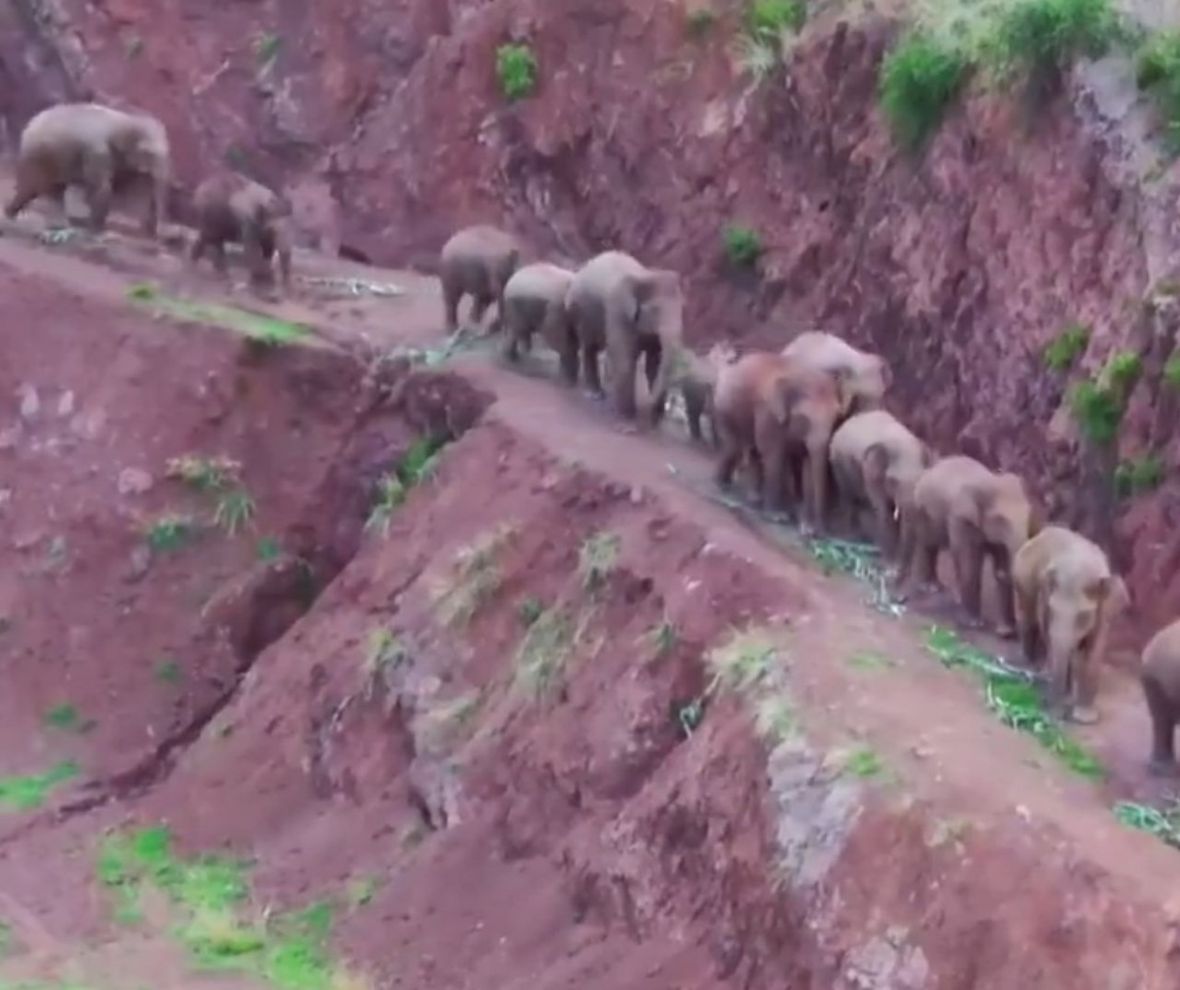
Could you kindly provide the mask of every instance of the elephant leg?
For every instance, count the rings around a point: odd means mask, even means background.
[[[600,398],[605,395],[600,376],[599,359],[600,348],[593,342],[587,341],[582,344],[583,375],[587,390],[593,397]]]
[[[917,587],[921,592],[931,593],[937,590],[937,558],[943,542],[937,524],[922,509],[915,510],[914,525],[915,555],[913,577]]]
[[[828,477],[829,467],[827,455],[827,442],[826,437],[822,443],[816,442],[809,445],[805,456],[807,472],[810,480],[806,502],[811,523],[817,534],[822,535],[826,532],[827,526],[828,496]]]
[[[1050,659],[1048,689],[1048,700],[1051,713],[1061,718],[1069,713],[1074,672],[1072,668],[1074,662],[1073,651],[1067,648],[1059,648],[1052,642],[1049,646]]]
[[[1152,747],[1149,770],[1155,776],[1174,776],[1177,772],[1177,767],[1174,750],[1174,736],[1178,713],[1177,708],[1161,684],[1150,674],[1144,673],[1141,677],[1141,684],[1152,725]]]
[[[446,330],[448,335],[452,335],[458,330],[458,309],[460,301],[464,293],[462,288],[454,274],[444,271],[442,282],[444,299]]]
[[[112,164],[107,153],[88,152],[84,157],[83,166],[83,175],[90,214],[90,227],[96,233],[101,233],[105,228],[112,200]]]
[[[190,262],[195,265],[199,262],[208,246],[208,243],[203,233],[199,231],[197,235],[194,239],[190,248],[189,257]]]
[[[870,489],[867,494],[874,515],[875,541],[880,549],[883,558],[887,560],[894,558],[897,552],[897,534],[893,518],[893,505],[884,493]]]
[[[609,347],[608,352],[613,377],[612,386],[613,399],[616,410],[623,418],[633,420],[638,416],[635,397],[636,369],[639,356],[634,349],[621,342],[617,342]]]
[[[964,520],[952,519],[949,525],[949,540],[961,602],[967,616],[968,628],[978,628],[982,627],[981,606],[981,577],[983,561],[983,548],[980,536],[973,524]]]
[[[471,322],[476,329],[481,327],[487,310],[494,300],[492,296],[484,290],[475,295],[471,315]]]
[[[221,278],[228,278],[229,276],[227,261],[224,243],[220,241],[214,241],[209,244],[209,248],[215,270]]]
[[[1088,643],[1084,644],[1077,650],[1073,675],[1072,711],[1071,716],[1072,720],[1081,724],[1093,724],[1099,720],[1096,705],[1100,667],[1106,653],[1109,619],[1105,613],[1107,606],[1105,602],[1100,610],[1097,626],[1093,632]]]
[[[1015,594],[1006,550],[992,553],[993,569],[996,581],[1000,612],[1000,621],[996,631],[1002,638],[1011,639],[1016,633]]]
[[[44,186],[34,169],[26,165],[18,166],[16,186],[5,208],[5,214],[8,219],[14,219],[27,205],[45,192]],[[62,185],[62,195],[64,199],[65,187]]]
[[[714,480],[718,487],[725,489],[731,485],[734,472],[741,458],[742,449],[741,445],[730,429],[722,425],[719,431],[719,451],[714,476]]]
[[[681,392],[684,400],[686,417],[691,438],[697,442],[703,442],[703,437],[701,426],[701,420],[704,409],[704,400],[699,390],[693,384],[686,387],[682,387]]]
[[[1014,591],[1015,607],[1015,621],[1022,650],[1026,663],[1030,666],[1036,666],[1040,664],[1038,610],[1035,596],[1017,587]]]

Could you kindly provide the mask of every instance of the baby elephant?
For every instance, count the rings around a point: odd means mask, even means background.
[[[1158,631],[1147,644],[1142,653],[1140,679],[1152,725],[1152,750],[1149,769],[1153,774],[1174,776],[1177,772],[1174,748],[1174,730],[1180,718],[1180,621],[1176,621]]]
[[[679,391],[684,401],[686,417],[691,437],[700,443],[704,440],[701,425],[702,418],[707,416],[710,422],[712,444],[715,448],[720,443],[714,414],[714,390],[720,370],[737,360],[736,348],[728,342],[717,342],[703,357],[686,348],[679,348],[673,356],[670,387]]]
[[[1015,622],[1011,583],[1011,565],[1016,553],[1040,526],[1021,478],[1013,473],[995,473],[971,457],[955,456],[939,460],[916,480],[910,505],[903,511],[902,530],[903,542],[901,584],[913,582],[928,588],[934,585],[938,552],[947,547],[951,553],[962,602],[970,626],[981,626],[981,590],[984,559],[990,557],[999,588],[1002,617],[1000,635],[1011,636]]]
[[[64,217],[66,189],[72,185],[83,186],[90,212],[90,226],[96,233],[104,230],[114,191],[146,178],[152,185],[143,232],[154,238],[165,212],[170,169],[170,152],[167,132],[161,122],[151,115],[125,112],[94,103],[75,103],[56,105],[38,113],[27,123],[20,138],[15,191],[4,211],[9,220],[15,218],[31,201],[42,196],[55,198]]]
[[[528,353],[531,349],[533,335],[537,332],[560,357],[563,376],[571,386],[577,383],[577,344],[565,305],[565,297],[574,275],[572,271],[547,262],[540,262],[520,267],[506,283],[503,294],[504,356],[510,361],[517,362],[521,350]]]
[[[443,246],[440,257],[440,275],[444,297],[447,333],[454,334],[458,326],[458,306],[464,295],[471,295],[475,303],[470,317],[476,325],[480,324],[488,307],[497,303],[497,314],[488,332],[498,331],[504,315],[504,289],[521,261],[521,246],[514,236],[491,226],[478,225],[459,230]]]
[[[1012,580],[1018,605],[1017,618],[1023,651],[1029,664],[1038,664],[1047,651],[1049,666],[1049,699],[1054,711],[1084,724],[1098,720],[1094,706],[1098,665],[1105,652],[1110,622],[1116,613],[1129,602],[1125,583],[1112,573],[1106,554],[1090,540],[1064,527],[1048,526],[1022,546],[1012,562]]]
[[[291,260],[290,205],[285,198],[241,175],[226,173],[206,178],[194,193],[194,206],[197,217],[197,235],[191,247],[191,261],[196,264],[206,251],[211,252],[215,269],[222,275],[226,275],[225,242],[241,243],[246,264],[254,284],[270,282],[273,277],[272,265],[277,255],[283,290],[289,289]]]
[[[836,492],[836,500],[848,529],[852,529],[859,507],[867,502],[874,512],[877,543],[885,557],[892,557],[898,550],[898,519],[903,508],[910,506],[916,481],[933,462],[933,455],[927,446],[895,417],[881,409],[852,415],[832,435],[829,456]]]

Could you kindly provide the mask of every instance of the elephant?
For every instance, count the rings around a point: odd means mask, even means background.
[[[1152,749],[1148,771],[1159,776],[1176,776],[1177,770],[1174,747],[1174,730],[1180,719],[1180,621],[1175,621],[1156,632],[1143,649],[1141,659],[1140,680],[1152,725]]]
[[[792,501],[797,503],[796,474],[801,461],[804,465],[803,501],[813,526],[821,532],[825,526],[829,442],[842,408],[838,383],[830,376],[773,353],[750,353],[720,369],[714,392],[714,427],[718,433],[721,448],[715,474],[716,483],[723,489],[729,486],[734,471],[743,456],[748,457],[762,506],[773,512],[786,508],[784,496],[789,487]]]
[[[819,331],[803,331],[782,349],[782,354],[816,369],[832,374],[838,371],[850,377],[846,416],[881,408],[886,391],[892,380],[891,370],[886,360],[878,355],[857,349],[836,335]]]
[[[830,445],[829,456],[836,493],[836,501],[850,530],[859,506],[867,502],[875,515],[876,542],[887,559],[893,557],[899,549],[899,527],[896,522],[903,507],[909,506],[918,477],[935,462],[929,447],[891,414],[881,409],[853,414],[834,431]]]
[[[702,418],[707,416],[710,422],[712,446],[718,447],[718,434],[714,418],[713,401],[715,385],[720,369],[734,362],[737,357],[736,349],[726,341],[714,344],[703,357],[686,348],[679,349],[673,356],[673,368],[670,374],[670,388],[679,391],[684,401],[686,417],[691,438],[698,442],[703,442]]]
[[[675,271],[647,268],[630,255],[619,251],[606,251],[591,258],[576,273],[567,294],[566,302],[581,353],[586,387],[595,396],[603,395],[598,365],[599,354],[605,347],[610,364],[614,405],[621,416],[633,420],[637,414],[635,394],[636,365],[642,356],[651,398],[650,415],[653,425],[658,424],[664,412],[673,355],[681,349],[683,298],[680,275]]]
[[[277,258],[283,288],[288,290],[290,282],[291,238],[290,228],[291,206],[287,199],[264,186],[240,175],[225,173],[209,177],[196,188],[193,201],[197,219],[197,235],[191,247],[191,260],[195,265],[206,251],[212,254],[214,266],[220,274],[226,274],[225,242],[242,243],[246,263],[255,284],[270,281],[273,261]]]
[[[505,285],[503,295],[504,355],[510,362],[518,361],[520,350],[531,351],[533,334],[539,331],[548,344],[558,353],[564,378],[571,386],[577,383],[577,345],[565,305],[566,294],[574,276],[573,271],[547,262],[538,262],[518,268]]]
[[[144,177],[153,184],[143,228],[145,235],[155,238],[165,212],[171,168],[169,139],[165,127],[155,116],[126,112],[95,103],[57,104],[38,113],[26,124],[20,139],[15,190],[4,211],[8,219],[13,219],[32,201],[41,196],[55,198],[64,217],[66,191],[71,184],[84,186],[90,214],[90,227],[96,233],[104,230],[114,193]]]
[[[1019,548],[1040,529],[1040,518],[1019,475],[995,472],[970,457],[958,455],[939,459],[916,479],[910,504],[902,509],[901,528],[902,547],[899,586],[903,588],[912,581],[929,590],[934,584],[938,552],[945,547],[951,551],[962,603],[970,628],[982,627],[981,591],[984,557],[991,558],[1000,593],[1001,624],[997,632],[1008,638],[1016,631],[1011,576],[1012,561]]]
[[[1106,554],[1090,540],[1064,527],[1047,526],[1021,546],[1013,560],[1012,579],[1017,605],[1017,619],[1022,648],[1027,662],[1036,665],[1047,652],[1049,671],[1049,699],[1052,711],[1082,723],[1098,721],[1094,705],[1098,664],[1105,653],[1110,621],[1130,600],[1123,580],[1113,574]]]
[[[497,303],[497,314],[488,332],[499,331],[503,318],[505,286],[521,262],[523,247],[514,235],[488,225],[476,225],[459,230],[443,246],[440,256],[440,275],[444,297],[447,334],[455,333],[458,326],[458,306],[464,295],[471,295],[475,303],[470,316],[476,325],[480,324],[488,307]]]

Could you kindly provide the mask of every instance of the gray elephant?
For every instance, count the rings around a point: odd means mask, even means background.
[[[603,395],[598,363],[599,355],[605,348],[611,368],[613,401],[619,413],[630,420],[636,417],[635,385],[637,364],[642,357],[651,398],[650,415],[654,425],[662,418],[668,390],[673,355],[681,348],[683,299],[679,273],[669,270],[649,269],[627,253],[607,250],[585,263],[574,276],[566,301],[581,354],[586,385],[593,394]]]
[[[243,247],[246,265],[255,284],[270,281],[273,273],[271,267],[276,254],[283,288],[289,288],[291,255],[290,202],[266,187],[243,176],[232,173],[223,173],[208,178],[199,185],[194,194],[194,207],[197,219],[197,235],[191,247],[191,260],[196,264],[206,251],[212,254],[214,266],[221,275],[226,273],[225,242],[240,243]]]
[[[458,305],[465,295],[471,295],[474,301],[470,319],[476,324],[480,324],[489,306],[497,304],[497,314],[488,332],[497,332],[503,319],[503,297],[505,286],[520,264],[522,251],[519,241],[511,234],[489,225],[476,225],[459,230],[443,246],[440,256],[440,276],[444,298],[447,333],[453,334],[458,328]]]
[[[55,198],[64,217],[66,189],[72,185],[83,186],[90,212],[90,226],[97,233],[104,229],[114,192],[141,178],[149,179],[152,187],[143,232],[154,238],[165,212],[170,170],[170,147],[165,127],[157,118],[147,114],[125,112],[94,103],[75,103],[55,105],[35,115],[22,131],[17,165],[16,188],[4,211],[9,220],[14,218],[33,200],[42,196]]]
[[[517,362],[521,350],[531,352],[533,334],[539,332],[546,342],[560,356],[563,375],[569,384],[574,385],[577,380],[577,345],[565,306],[566,294],[575,274],[570,270],[545,261],[520,267],[507,282],[503,293],[504,355],[510,361]]]
[[[796,336],[782,351],[783,355],[796,360],[805,365],[830,374],[842,373],[848,380],[847,392],[849,399],[846,415],[882,408],[885,395],[892,378],[888,363],[881,356],[857,349],[838,336],[820,331],[805,331]]]

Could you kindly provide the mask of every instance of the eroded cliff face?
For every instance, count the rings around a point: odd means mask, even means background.
[[[173,134],[179,181],[190,187],[207,167],[226,160],[292,190],[302,223],[326,244],[384,262],[426,266],[455,225],[483,219],[518,227],[542,253],[576,259],[611,245],[684,272],[689,284],[688,338],[698,344],[723,334],[751,346],[779,346],[800,324],[817,324],[888,355],[894,370],[897,410],[944,451],[959,450],[1026,474],[1056,515],[1077,523],[1077,440],[1061,407],[1068,377],[1046,369],[1041,352],[1069,323],[1090,324],[1094,332],[1083,370],[1090,373],[1131,336],[1140,301],[1162,264],[1144,249],[1142,194],[1120,178],[1111,136],[1085,121],[1075,87],[1030,117],[1006,94],[974,95],[952,115],[921,160],[897,152],[876,110],[877,67],[893,28],[878,18],[819,15],[773,75],[758,85],[735,69],[733,50],[742,4],[716,4],[724,15],[696,38],[688,30],[684,5],[613,0],[382,0],[263,0],[211,7],[196,0],[14,0],[14,12],[0,19],[0,78],[13,81],[20,94],[0,97],[10,134],[34,108],[66,92],[134,102],[161,115]],[[1166,487],[1139,503],[1121,528],[1136,597],[1149,623],[1180,604],[1180,590],[1161,589],[1161,570],[1180,550],[1167,526],[1174,497]],[[504,101],[496,80],[495,49],[507,40],[527,40],[539,63],[537,91],[518,105]],[[756,228],[766,247],[757,278],[728,270],[720,238],[729,223]],[[1140,396],[1123,439],[1128,452],[1142,448],[1151,416]]]

